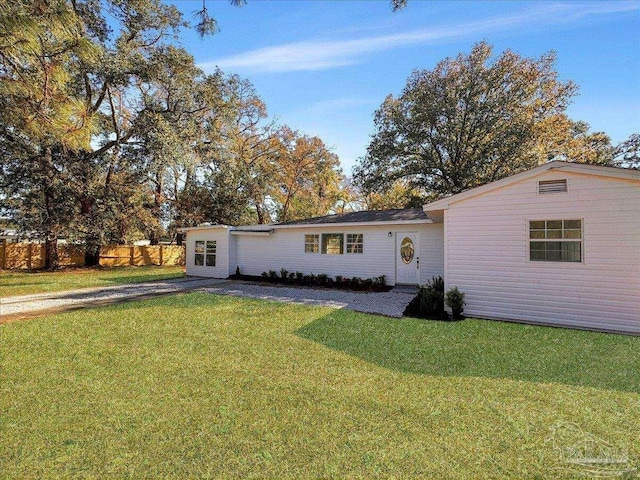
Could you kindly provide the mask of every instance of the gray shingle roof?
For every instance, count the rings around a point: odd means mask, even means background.
[[[392,222],[414,220],[428,220],[428,217],[421,208],[410,208],[410,209],[376,210],[350,212],[343,214],[337,214],[285,222],[276,225],[304,225],[325,224],[348,223],[373,222]]]

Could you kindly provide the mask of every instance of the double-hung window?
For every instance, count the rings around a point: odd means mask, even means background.
[[[319,244],[320,246],[319,234],[304,234],[304,249],[305,253],[319,253]]]
[[[194,264],[197,266],[205,266],[216,267],[216,253],[217,245],[215,240],[199,240],[195,242],[195,255]]]
[[[530,261],[578,262],[582,262],[582,220],[578,219],[570,219],[568,220],[537,220],[529,222]]]
[[[347,234],[346,251],[349,254],[363,254],[363,234],[359,234]]]

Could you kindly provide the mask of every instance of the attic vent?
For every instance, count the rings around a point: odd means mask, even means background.
[[[567,179],[562,179],[560,180],[547,180],[538,182],[538,193],[541,194],[556,193],[563,192],[567,192]]]

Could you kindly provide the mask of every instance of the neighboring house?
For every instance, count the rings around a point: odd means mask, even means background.
[[[242,227],[212,226],[187,229],[187,274],[201,276],[226,277],[239,269],[242,274],[259,275],[264,271],[282,269],[332,275],[371,277],[384,274],[388,284],[423,284],[435,275],[444,275],[447,290],[456,285],[466,296],[465,314],[471,316],[640,334],[640,171],[562,162],[552,162],[533,169],[426,205],[421,209],[348,213],[282,224]]]

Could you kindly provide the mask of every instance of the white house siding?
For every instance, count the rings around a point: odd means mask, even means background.
[[[477,317],[531,321],[561,325],[640,333],[640,182],[551,170],[535,177],[487,193],[451,204],[445,213],[446,261],[446,289],[457,286],[466,294],[465,314]],[[529,220],[551,220],[556,219],[583,219],[583,262],[575,263],[529,261],[528,253]],[[537,195],[537,181],[567,178],[569,192]]]
[[[436,276],[444,276],[444,231],[443,224],[440,223],[436,224],[429,224],[418,230],[420,233],[420,284],[423,285]]]
[[[227,228],[219,227],[209,229],[197,230],[188,230],[186,242],[186,269],[187,275],[218,278],[226,278],[229,274],[229,232]],[[195,242],[198,240],[216,240],[216,267],[200,266],[194,265],[195,255]]]
[[[435,224],[401,225],[384,224],[379,226],[340,226],[324,225],[316,227],[292,228],[276,228],[270,236],[258,236],[234,235],[236,244],[236,260],[242,274],[251,275],[259,275],[263,272],[271,270],[278,272],[283,268],[291,272],[299,271],[307,274],[312,273],[317,274],[324,273],[330,276],[336,276],[370,278],[385,274],[387,284],[395,284],[395,236],[388,237],[388,232],[420,231],[421,273],[421,282],[434,276],[443,274],[442,225]],[[304,234],[344,233],[346,238],[346,233],[362,233],[364,237],[363,254],[345,254],[340,255],[312,254],[304,252]],[[235,266],[231,265],[231,269],[235,271]]]

